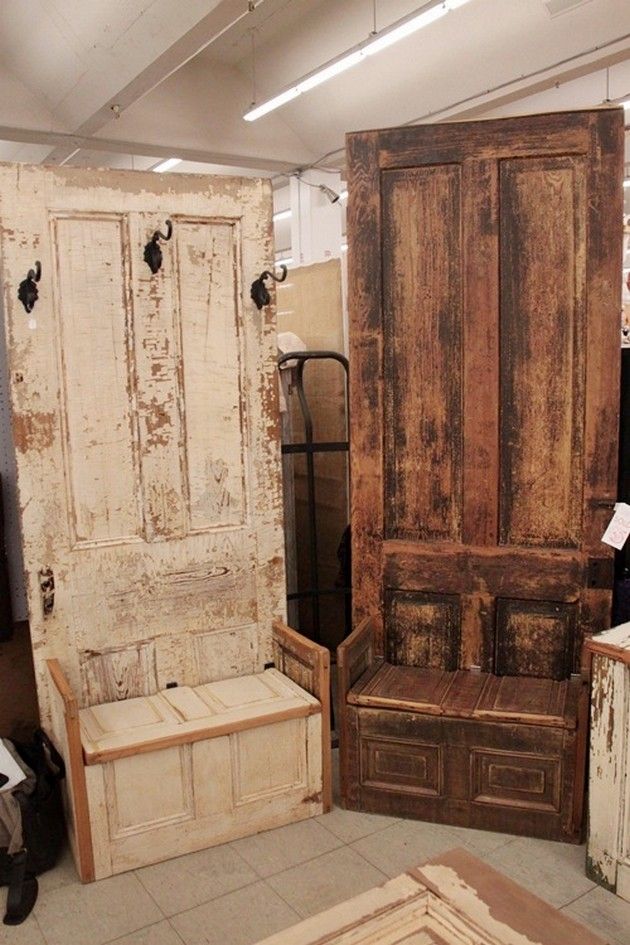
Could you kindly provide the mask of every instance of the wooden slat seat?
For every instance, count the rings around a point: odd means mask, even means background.
[[[98,764],[137,754],[222,736],[276,722],[305,717],[322,711],[320,702],[286,676],[274,669],[269,669],[262,673],[221,680],[195,687],[179,686],[151,695],[84,708],[79,712],[84,760],[87,765]]]
[[[562,728],[576,728],[577,700],[581,681],[577,678],[562,681],[525,677],[496,676],[488,673],[464,671],[447,672],[439,670],[398,665],[383,662],[375,664],[357,680],[348,693],[348,702],[357,706],[393,709],[454,718],[469,718],[475,720],[502,721]]]

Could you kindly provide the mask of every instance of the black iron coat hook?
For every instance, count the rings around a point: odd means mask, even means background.
[[[171,219],[167,219],[166,222],[167,231],[166,236],[157,229],[153,234],[151,238],[144,248],[144,259],[153,274],[157,273],[161,267],[163,259],[163,255],[159,244],[159,240],[168,241],[171,239],[173,227]]]
[[[28,271],[27,276],[20,284],[18,290],[18,298],[22,303],[27,313],[31,313],[38,298],[38,291],[36,283],[40,281],[42,268],[40,261],[35,261],[35,268]]]
[[[252,283],[250,295],[259,310],[270,303],[271,299],[269,292],[265,284],[266,278],[271,278],[276,282],[282,282],[286,279],[287,273],[287,267],[281,264],[282,276],[277,276],[273,273],[269,271],[264,271],[257,280]]]

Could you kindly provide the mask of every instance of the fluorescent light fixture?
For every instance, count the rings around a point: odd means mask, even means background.
[[[299,94],[307,92],[359,63],[363,58],[363,50],[359,50],[345,55],[341,58],[322,68],[313,74],[297,83],[296,87]]]
[[[299,79],[287,89],[258,106],[252,108],[243,116],[246,121],[253,121],[274,110],[356,65],[367,57],[381,51],[462,6],[471,0],[433,0],[413,13],[399,20],[376,35],[358,44],[337,57]]]
[[[253,121],[263,116],[273,110],[285,104],[300,95],[299,91],[295,86],[283,92],[259,106],[254,108],[245,114],[244,118],[249,121]]]
[[[626,178],[623,182],[623,187],[625,188],[629,188],[630,186],[630,178]]]
[[[382,36],[378,36],[364,47],[365,55],[371,55],[377,53],[439,19],[449,12],[449,7],[445,2],[440,4],[418,14],[389,30],[384,32]]]
[[[292,209],[287,209],[273,214],[273,221],[277,222],[288,219],[292,217]]]
[[[165,160],[151,169],[157,173],[162,173],[170,170],[182,162],[182,159],[177,158],[173,157]]]

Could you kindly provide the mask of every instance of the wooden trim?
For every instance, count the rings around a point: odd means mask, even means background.
[[[331,728],[330,671],[330,654],[328,649],[308,639],[295,630],[289,627],[277,618],[272,625],[273,641],[282,653],[288,653],[304,666],[312,669],[310,685],[304,685],[304,679],[293,678],[298,674],[292,676],[290,664],[276,667],[296,683],[309,691],[321,703],[322,723],[322,800],[324,812],[328,812],[332,806]]]
[[[83,749],[83,756],[87,765],[101,764],[136,755],[206,740],[284,721],[308,717],[318,714],[322,711],[322,706],[315,704],[301,704],[293,707],[281,709],[254,718],[250,717],[236,721],[232,721],[191,731],[178,731],[164,736],[126,744],[114,747],[93,750]]]
[[[611,644],[599,642],[594,638],[587,638],[584,642],[583,650],[592,657],[595,653],[609,658],[617,662],[620,662],[630,666],[630,650],[624,649]]]
[[[77,700],[69,684],[57,659],[46,660],[51,679],[63,702],[68,752],[67,763],[68,773],[72,787],[72,800],[75,825],[78,862],[78,869],[82,883],[92,882],[95,878],[95,871],[88,797],[83,758]]]
[[[356,780],[358,773],[351,770],[349,755],[349,746],[350,736],[347,717],[347,694],[359,677],[375,663],[375,637],[378,631],[378,618],[367,616],[356,628],[348,638],[341,643],[337,650],[337,669],[338,697],[337,712],[340,752],[340,787],[342,804],[346,806],[351,777]]]
[[[408,875],[467,917],[473,919],[477,910],[478,917],[492,917],[494,934],[498,923],[512,931],[514,936],[510,941],[524,941],[546,945],[605,945],[604,941],[573,919],[539,898],[467,851],[460,848],[455,848],[430,860],[424,864],[408,871]],[[481,927],[485,933],[491,931],[482,918]]]

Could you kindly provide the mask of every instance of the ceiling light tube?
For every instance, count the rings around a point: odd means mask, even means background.
[[[471,0],[432,0],[418,10],[399,20],[376,35],[351,48],[339,56],[299,79],[287,89],[258,106],[253,107],[243,116],[246,121],[254,121],[356,65],[368,56],[377,53],[465,4]]]
[[[273,221],[278,222],[292,217],[292,212],[291,208],[286,210],[280,211],[273,214]]]
[[[153,172],[162,173],[170,170],[179,164],[182,163],[182,159],[174,157],[165,160],[152,168]]]

